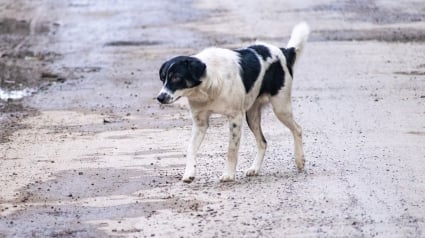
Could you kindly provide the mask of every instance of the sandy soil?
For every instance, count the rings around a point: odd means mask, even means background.
[[[37,89],[31,97],[0,102],[0,237],[326,237],[425,237],[425,43],[425,5],[419,1],[314,1],[253,1],[178,1],[164,0],[147,3],[140,1],[94,3],[90,1],[10,1],[0,3],[1,88],[18,89],[29,87]],[[194,53],[207,46],[240,47],[258,39],[284,46],[293,25],[305,19],[313,30],[304,54],[296,67],[293,94],[295,116],[303,128],[306,159],[306,171],[297,173],[293,159],[292,140],[288,130],[277,121],[269,108],[264,109],[263,126],[269,146],[261,176],[250,178],[243,176],[256,154],[252,133],[244,126],[236,183],[218,183],[226,155],[227,127],[225,118],[215,116],[199,154],[198,176],[192,184],[180,183],[191,126],[187,105],[184,100],[167,107],[158,105],[154,99],[161,86],[157,74],[160,64],[171,56]]]

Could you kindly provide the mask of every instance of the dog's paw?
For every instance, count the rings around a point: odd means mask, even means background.
[[[191,183],[195,178],[195,166],[186,166],[185,171],[182,178],[182,181],[186,183]]]
[[[220,182],[231,182],[235,180],[235,175],[233,175],[223,174],[220,178]]]
[[[297,159],[295,160],[297,167],[297,168],[299,172],[303,171],[305,164],[305,159],[303,158],[299,158],[301,159]]]
[[[185,176],[182,178],[182,182],[186,183],[190,183],[194,181],[193,180],[196,178],[193,176]]]
[[[259,174],[259,170],[255,168],[249,168],[246,172],[246,176],[258,176]]]

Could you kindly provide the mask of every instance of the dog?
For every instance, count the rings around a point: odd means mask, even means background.
[[[192,133],[187,153],[187,162],[182,181],[188,183],[194,181],[196,170],[196,153],[203,140],[209,124],[209,118],[212,113],[224,114],[229,120],[229,128],[230,132],[228,150],[228,156],[223,174],[220,179],[221,182],[235,181],[235,177],[242,123],[245,116],[248,126],[255,136],[258,152],[252,165],[246,172],[246,176],[255,176],[259,174],[266,150],[267,144],[261,128],[261,110],[264,105],[270,103],[276,116],[291,132],[294,138],[295,160],[298,170],[302,172],[305,162],[302,141],[302,129],[293,119],[291,100],[291,92],[294,64],[299,57],[310,32],[309,27],[306,23],[302,22],[294,27],[289,41],[286,48],[281,48],[265,43],[258,42],[246,48],[233,50],[220,48],[207,48],[195,55],[189,56],[177,56],[163,63],[159,71],[159,76],[163,86],[157,97],[158,101],[162,104],[170,104],[182,97],[187,97],[191,112],[193,122]]]

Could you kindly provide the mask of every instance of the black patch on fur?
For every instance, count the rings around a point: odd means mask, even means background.
[[[284,55],[286,59],[287,65],[287,67],[292,78],[293,74],[293,68],[296,58],[296,51],[294,47],[290,47],[292,48],[281,48],[281,50]]]
[[[248,126],[251,130],[252,132],[252,128],[250,124],[248,115],[246,115],[246,121]],[[262,130],[261,133],[261,137],[263,138],[261,138],[264,143],[267,144],[267,142],[264,136]]]
[[[190,57],[184,56],[177,56],[163,63],[159,71],[160,80],[163,82],[165,82],[167,75],[168,72],[170,68],[173,64],[187,60]]]
[[[249,49],[243,49],[239,50],[234,50],[239,54],[240,60],[240,74],[247,94],[250,91],[258,77],[260,73],[261,67],[260,61],[254,51]]]
[[[266,72],[261,86],[260,93],[259,95],[265,94],[269,94],[272,96],[276,95],[280,89],[284,86],[284,70],[279,60],[276,62],[272,63]]]
[[[202,77],[206,74],[206,65],[198,59],[193,57],[183,56],[178,56],[167,61],[162,65],[159,71],[160,80],[164,83],[167,83],[167,87],[171,92],[175,92],[176,90],[195,87],[199,85],[202,81]]]
[[[247,48],[253,49],[256,53],[260,55],[265,62],[268,59],[266,58],[271,58],[271,54],[269,50],[266,46],[260,45],[253,45]]]

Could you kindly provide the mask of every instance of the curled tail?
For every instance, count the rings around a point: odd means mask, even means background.
[[[304,22],[300,22],[293,28],[290,39],[288,43],[286,48],[281,48],[282,51],[285,56],[288,68],[292,77],[293,73],[292,70],[297,58],[301,55],[303,49],[306,41],[310,32],[309,26]]]
[[[295,48],[297,54],[300,54],[307,39],[310,32],[309,26],[304,22],[300,22],[302,23],[299,23],[293,28],[291,36],[289,41],[287,45],[287,48]]]

